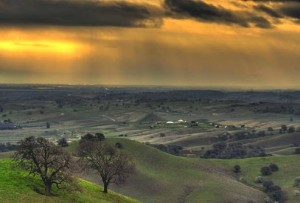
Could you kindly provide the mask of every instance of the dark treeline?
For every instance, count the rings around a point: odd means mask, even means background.
[[[8,142],[9,143],[0,143],[0,152],[3,152],[14,151],[18,149],[19,145],[13,144],[12,144]]]
[[[262,156],[266,156],[266,153],[264,149],[258,146],[249,145],[249,146],[244,145],[240,142],[230,143],[219,142],[219,143],[214,144],[212,149],[207,150],[202,157],[205,158],[214,158],[223,159],[242,158],[255,157]]]

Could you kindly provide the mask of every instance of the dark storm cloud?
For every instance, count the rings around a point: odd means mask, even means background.
[[[258,16],[251,16],[253,17],[249,18],[249,21],[255,24],[256,27],[263,28],[272,28],[272,24],[266,19],[264,17]]]
[[[70,26],[113,26],[128,27],[145,26],[141,21],[150,20],[156,21],[151,13],[151,8],[145,6],[122,2],[110,2],[110,3],[98,1],[63,0],[0,0],[0,25],[47,25]]]
[[[300,17],[300,0],[243,0],[246,1],[251,1],[265,3],[277,3],[273,5],[273,9],[263,5],[259,5],[255,7],[255,9],[263,11],[269,14],[270,16],[278,18],[281,17],[288,17],[297,19],[299,23]]]
[[[286,16],[300,20],[300,1],[298,2],[289,2],[280,6],[279,9],[282,13]]]
[[[262,4],[255,6],[254,8],[259,11],[262,11],[266,13],[272,17],[277,18],[282,18],[282,15],[273,9],[269,7]]]
[[[165,4],[169,7],[171,11],[178,15],[185,16],[190,16],[200,20],[207,21],[211,21],[220,23],[233,24],[237,24],[248,28],[248,24],[245,20],[238,17],[228,10],[222,7],[217,7],[213,5],[208,4],[202,1],[184,0],[165,0]]]
[[[271,28],[272,26],[270,22],[263,17],[254,15],[249,12],[243,13],[239,12],[235,12],[220,6],[216,6],[203,2],[205,1],[185,0],[165,0],[165,4],[170,10],[172,15],[179,18],[182,17],[192,17],[200,21],[213,22],[223,24],[231,24],[238,25],[244,27],[250,27],[250,23],[252,23],[256,26],[262,28]]]

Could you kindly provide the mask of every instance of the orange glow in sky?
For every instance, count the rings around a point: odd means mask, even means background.
[[[36,41],[30,40],[0,40],[0,51],[11,52],[19,52],[44,53],[65,54],[69,55],[70,54],[74,54],[78,48],[79,47],[75,44],[70,42],[62,41],[41,40]]]
[[[188,5],[182,6],[182,1],[172,0],[123,0],[83,1],[66,1],[53,11],[51,10],[53,1],[45,0],[51,6],[47,9],[44,4],[32,3],[27,5],[20,4],[20,8],[28,9],[23,13],[19,10],[21,17],[10,15],[9,8],[3,19],[10,17],[17,22],[8,26],[5,22],[0,29],[0,83],[9,83],[17,81],[25,83],[71,83],[133,85],[159,85],[236,87],[251,88],[300,88],[300,83],[298,77],[300,73],[299,63],[300,53],[300,20],[293,13],[295,4],[290,1],[273,3],[266,1],[196,0],[183,1],[198,7],[199,13],[194,13],[195,9]],[[36,15],[50,22],[45,24],[27,16],[37,6],[47,13],[37,11]],[[83,12],[96,12],[81,19],[73,9],[85,5],[84,2],[88,2]],[[173,8],[163,2],[173,2]],[[74,6],[70,10],[66,3]],[[59,18],[52,18],[54,13]],[[95,8],[88,10],[93,4]],[[204,13],[208,7],[210,12]],[[142,26],[136,27],[140,21]],[[115,4],[117,2],[123,2],[123,4]],[[10,9],[17,8],[13,5]]]

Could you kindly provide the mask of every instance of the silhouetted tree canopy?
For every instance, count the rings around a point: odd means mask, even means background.
[[[97,172],[101,178],[104,186],[104,193],[108,193],[108,187],[110,183],[117,183],[115,184],[123,183],[126,179],[134,170],[134,164],[131,158],[124,152],[110,145],[99,142],[84,141],[80,143],[78,154],[81,158],[82,163],[85,169],[91,169]]]
[[[41,137],[37,138],[32,136],[24,139],[19,142],[20,145],[17,152],[14,155],[14,160],[24,169],[28,171],[30,175],[38,175],[41,179],[44,185],[45,189],[45,194],[49,196],[52,194],[51,191],[53,184],[59,189],[68,187],[69,188],[75,186],[72,177],[71,179],[72,170],[75,166],[75,164],[70,153],[50,142],[46,139]]]
[[[105,140],[105,138],[104,134],[100,133],[97,133],[94,135],[90,133],[89,133],[85,134],[85,135],[81,137],[81,141],[79,142],[90,141],[99,141],[101,142]]]

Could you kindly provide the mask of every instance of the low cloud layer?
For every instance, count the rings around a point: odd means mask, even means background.
[[[192,17],[198,20],[202,21],[219,23],[224,24],[233,24],[238,25],[244,27],[250,27],[249,23],[254,23],[256,27],[266,28],[270,28],[271,26],[270,22],[265,18],[261,16],[256,16],[249,13],[244,14],[232,11],[224,8],[220,6],[215,6],[211,4],[205,3],[204,1],[188,0],[165,0],[166,5],[172,12],[173,16],[182,17]]]
[[[38,26],[43,25],[66,26],[94,26],[139,27],[160,27],[163,23],[164,18],[169,17],[178,19],[185,18],[192,19],[203,22],[238,26],[247,28],[251,27],[268,28],[274,28],[273,22],[277,19],[286,17],[294,19],[300,19],[300,1],[288,1],[278,0],[274,1],[260,0],[251,0],[258,5],[251,6],[247,5],[247,0],[242,1],[231,5],[243,4],[244,8],[237,9],[227,8],[228,3],[223,5],[217,5],[213,2],[202,0],[166,0],[160,1],[161,6],[154,6],[142,1],[128,1],[126,0],[114,1],[72,0],[0,0],[0,25],[5,26]],[[269,5],[272,1],[272,6]]]
[[[135,27],[146,26],[142,21],[149,20],[154,20],[148,8],[144,6],[126,2],[115,2],[93,1],[89,0],[85,1],[75,0],[56,0],[58,1],[50,0],[0,0],[0,25],[47,25],[70,26],[108,26],[131,27]]]

